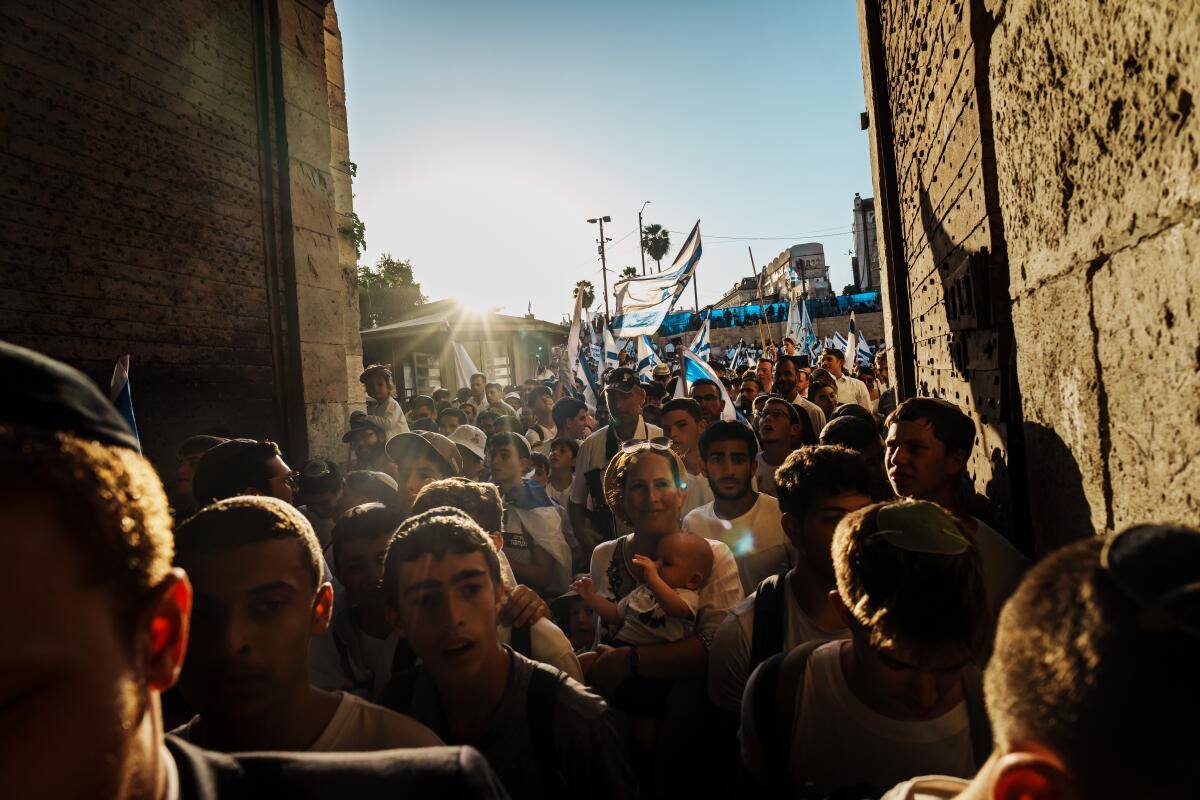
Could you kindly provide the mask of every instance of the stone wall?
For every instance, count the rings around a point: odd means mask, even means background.
[[[1145,520],[1194,521],[1200,508],[1200,336],[1197,322],[1200,311],[1200,127],[1192,106],[1200,78],[1200,20],[1190,4],[1027,0],[859,0],[864,70],[884,270],[885,323],[891,346],[910,363],[905,395],[929,394],[955,401],[977,419],[980,435],[971,468],[978,484],[1006,509],[1015,539],[1043,550],[1072,538]]]
[[[340,252],[336,213],[350,206],[335,196],[333,174],[346,158],[345,116],[340,84],[340,49],[326,54],[326,5],[314,0],[227,3],[214,0],[175,0],[153,3],[17,0],[0,10],[3,120],[0,137],[0,336],[77,365],[106,387],[116,357],[131,353],[134,404],[145,451],[160,467],[171,467],[174,447],[183,437],[208,428],[228,427],[234,434],[279,440],[292,461],[301,461],[311,449],[328,450],[334,431],[342,428],[352,390],[348,366],[360,350],[352,252]],[[337,26],[329,9],[334,44]]]

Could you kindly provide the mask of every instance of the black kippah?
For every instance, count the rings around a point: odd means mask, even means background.
[[[0,391],[0,423],[8,425],[20,432],[69,433],[86,440],[138,450],[138,442],[117,410],[91,379],[78,370],[34,351],[0,341],[0,374],[7,389]]]

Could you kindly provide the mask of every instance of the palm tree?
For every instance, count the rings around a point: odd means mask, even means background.
[[[638,269],[633,266],[625,266],[622,270],[619,276],[620,280],[631,279],[637,277]]]
[[[657,270],[661,272],[661,261],[669,252],[671,244],[669,232],[662,226],[658,224],[649,224],[644,227],[642,237],[642,249],[659,265]]]
[[[583,299],[582,304],[584,308],[590,308],[595,299],[594,288],[593,284],[587,280],[580,280],[576,285],[572,296],[577,297],[581,290],[583,293]]]

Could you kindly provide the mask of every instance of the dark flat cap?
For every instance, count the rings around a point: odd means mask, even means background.
[[[21,431],[44,433],[68,432],[82,439],[138,450],[138,442],[115,407],[91,379],[78,370],[34,351],[0,341],[0,372],[8,389],[0,393],[0,422]]]

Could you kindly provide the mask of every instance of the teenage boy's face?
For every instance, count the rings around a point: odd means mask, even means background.
[[[899,642],[888,648],[871,647],[864,632],[852,627],[855,652],[868,680],[876,686],[896,716],[913,720],[927,720],[942,715],[960,699],[961,674],[971,662],[971,651],[964,645],[949,645],[916,647]]]
[[[486,398],[489,403],[497,403],[501,401],[501,397],[500,390],[493,387],[486,389]]]
[[[817,573],[828,580],[828,585],[832,586],[835,580],[831,548],[836,528],[841,519],[851,512],[869,505],[872,501],[870,497],[856,492],[849,492],[830,495],[822,492],[817,494],[806,512],[799,516],[789,513],[783,513],[782,522],[785,533],[799,552],[803,553],[806,560]]]
[[[411,507],[417,495],[425,485],[444,478],[442,465],[430,457],[413,453],[408,453],[397,464],[397,480],[401,502],[406,509]]]
[[[401,564],[399,570],[397,608],[388,610],[388,616],[394,628],[408,640],[414,651],[437,682],[444,685],[467,685],[480,679],[488,658],[499,645],[496,628],[498,610],[501,602],[501,587],[493,583],[483,553],[456,554],[448,552],[440,561],[427,554],[413,561]]]
[[[794,424],[788,410],[778,401],[767,401],[757,419],[759,436],[763,444],[775,443],[781,441],[790,442],[794,436],[799,435],[799,425]]]
[[[844,361],[839,359],[829,351],[825,351],[820,357],[820,367],[828,371],[836,377],[841,377]]]
[[[519,481],[530,469],[530,459],[522,457],[512,445],[507,443],[495,447],[491,453],[490,461],[492,480],[498,484],[505,485]]]
[[[586,432],[590,423],[589,413],[586,406],[575,415],[564,422],[563,430],[559,433],[566,437],[578,440],[584,438]]]
[[[352,540],[339,545],[335,561],[332,565],[335,575],[345,588],[351,606],[381,608],[383,604],[382,583],[384,562],[391,537],[390,532],[373,539],[362,539]]]
[[[332,606],[332,591],[328,583],[315,587],[313,574],[304,564],[300,542],[289,538],[258,542],[233,549],[190,555],[179,560],[191,579],[195,590],[191,643],[180,682],[185,696],[202,716],[230,721],[252,718],[288,701],[297,688],[308,684],[307,661],[309,639],[326,631]]]
[[[574,465],[574,455],[569,447],[562,445],[552,447],[549,457],[551,469],[573,469]]]
[[[290,468],[278,455],[267,462],[268,478],[268,485],[267,494],[288,503],[293,501],[294,493],[292,472]]]
[[[935,437],[932,426],[924,420],[894,422],[889,428],[885,442],[888,477],[898,496],[920,499],[932,499],[965,468],[965,458],[961,451],[948,453],[943,443]]]
[[[695,448],[703,430],[702,423],[697,423],[690,413],[682,410],[676,410],[663,415],[662,426],[672,449],[681,456],[688,454]]]
[[[146,670],[145,641],[149,618],[133,634],[115,621],[112,596],[100,582],[84,578],[85,568],[74,534],[56,511],[58,504],[51,497],[28,494],[0,499],[0,513],[9,536],[5,536],[6,576],[0,583],[0,603],[7,611],[0,618],[0,734],[0,786],[5,797],[97,798],[122,796],[134,771],[137,752],[135,740],[141,733],[152,690],[163,691],[174,681],[173,671],[165,682]],[[185,641],[187,611],[182,611]],[[186,598],[186,581],[179,585]]]
[[[705,419],[711,422],[718,419],[724,406],[724,401],[719,390],[715,386],[704,385],[694,388],[692,394],[692,399],[696,400],[702,408]]]
[[[735,500],[745,496],[751,490],[753,470],[753,462],[746,442],[739,440],[727,440],[713,443],[710,447],[707,458],[703,461],[704,470],[711,488],[715,496],[723,500]]]
[[[439,431],[443,436],[449,437],[459,425],[459,421],[457,416],[452,414],[446,414],[438,419]]]

